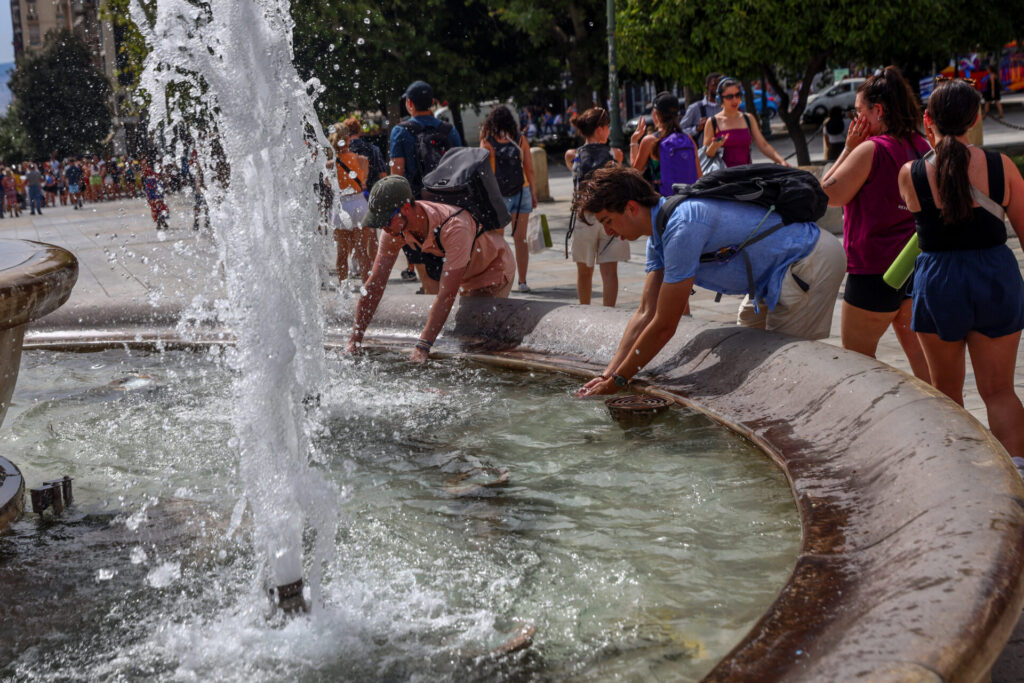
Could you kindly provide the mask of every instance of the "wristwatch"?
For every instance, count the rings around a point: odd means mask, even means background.
[[[616,385],[621,388],[625,388],[628,386],[629,380],[622,376],[617,374],[613,374],[612,378]]]

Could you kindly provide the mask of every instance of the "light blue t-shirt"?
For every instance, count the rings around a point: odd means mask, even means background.
[[[690,199],[681,203],[668,220],[664,234],[658,235],[657,216],[666,199],[662,198],[651,210],[652,234],[647,244],[646,271],[664,270],[664,282],[670,284],[694,277],[697,286],[725,294],[747,294],[749,287],[743,251],[749,256],[753,273],[755,301],[764,301],[770,310],[777,305],[783,279],[790,265],[808,255],[817,243],[821,231],[815,223],[793,223],[737,253],[727,262],[699,263],[700,255],[729,246],[738,246],[747,239],[766,213],[766,209],[749,204],[713,199]],[[782,221],[773,213],[755,232],[761,233]]]
[[[406,178],[415,178],[418,162],[415,149],[416,145],[415,136],[404,127],[397,125],[391,129],[390,138],[390,159],[403,158],[405,161],[405,170],[404,174]],[[421,115],[412,118],[426,128],[436,128],[443,122],[431,115]],[[449,135],[450,148],[463,146],[457,129],[452,125]]]

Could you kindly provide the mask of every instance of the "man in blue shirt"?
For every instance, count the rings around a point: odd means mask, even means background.
[[[406,110],[411,115],[409,119],[393,127],[390,134],[390,148],[391,174],[404,176],[410,181],[415,199],[420,198],[423,176],[434,168],[445,151],[449,148],[463,146],[458,132],[453,126],[434,117],[431,108],[434,102],[434,95],[431,86],[422,80],[410,84],[403,95]],[[402,279],[413,280],[412,267],[415,267],[423,286],[421,293],[437,294],[441,263],[435,263],[429,255],[422,255],[409,248],[404,249],[410,268],[402,273]]]
[[[754,242],[751,238],[782,221],[758,206],[721,200],[692,198],[682,202],[668,219],[663,234],[654,228],[665,199],[655,192],[635,168],[611,167],[599,170],[577,192],[576,210],[593,214],[609,234],[631,241],[648,235],[646,277],[640,305],[631,318],[616,353],[603,374],[583,386],[577,396],[613,393],[625,387],[633,376],[656,355],[672,337],[685,310],[694,284],[724,294],[746,294],[738,315],[738,324],[810,339],[826,338],[830,332],[832,315],[846,267],[845,255],[840,242],[813,223],[791,223]],[[750,244],[730,258],[702,263],[701,255],[726,252],[745,243]]]

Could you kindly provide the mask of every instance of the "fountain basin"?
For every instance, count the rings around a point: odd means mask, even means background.
[[[1004,451],[975,419],[931,388],[874,360],[822,344],[754,331],[683,320],[676,335],[643,375],[647,391],[672,398],[720,421],[763,448],[789,478],[801,517],[804,541],[792,575],[776,600],[748,635],[710,673],[706,680],[847,680],[864,676],[876,680],[982,680],[1007,640],[1024,601],[1020,577],[1024,559],[1024,487]],[[539,302],[470,300],[459,303],[435,349],[438,355],[465,355],[499,364],[553,369],[586,377],[599,373],[616,347],[629,312]],[[105,345],[122,340],[180,341],[171,319],[141,308],[112,321],[109,312],[76,311],[77,321],[51,316],[29,335],[32,346]],[[412,346],[431,302],[411,297],[390,297],[383,302],[366,341],[373,347]],[[343,345],[348,336],[348,311],[332,310],[330,344]],[[210,330],[208,341],[224,341],[221,332]]]
[[[71,253],[58,247],[35,242],[7,239],[0,239],[0,424],[2,424],[17,380],[26,325],[58,308],[68,299],[78,275],[78,262]],[[21,513],[24,505],[24,482],[16,465],[8,460],[0,458],[0,533]]]

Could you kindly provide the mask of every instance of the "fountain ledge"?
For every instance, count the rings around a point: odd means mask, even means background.
[[[708,681],[743,680],[821,681],[866,678],[873,681],[935,680],[983,681],[1009,637],[1024,602],[1024,485],[1001,447],[974,418],[927,385],[872,359],[828,345],[774,334],[683,319],[674,338],[639,378],[642,390],[668,397],[702,412],[759,445],[788,476],[801,518],[803,537],[795,568],[773,604],[746,636],[707,676]],[[469,356],[500,365],[549,369],[589,378],[605,368],[631,312],[515,299],[465,301],[455,307],[434,354]],[[85,348],[132,344],[182,346],[226,343],[228,336],[213,329],[182,340],[170,311],[144,307],[136,311],[62,310],[35,325],[26,338],[26,348]],[[395,296],[384,299],[365,343],[369,346],[409,349],[419,335],[432,299]],[[329,305],[327,346],[342,347],[349,337],[351,301]]]
[[[0,424],[5,417],[19,372],[23,340],[27,324],[52,312],[67,300],[77,279],[79,263],[71,253],[61,248],[36,242],[7,239],[0,239]],[[0,533],[21,514],[24,503],[24,479],[15,464],[0,456]]]

